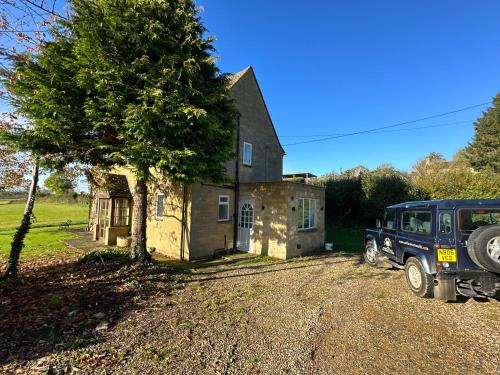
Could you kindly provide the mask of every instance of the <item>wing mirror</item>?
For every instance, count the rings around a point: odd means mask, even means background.
[[[378,228],[378,229],[382,227],[381,222],[381,220],[380,219],[376,219],[376,228]]]

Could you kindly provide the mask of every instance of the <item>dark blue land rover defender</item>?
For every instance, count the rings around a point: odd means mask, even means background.
[[[482,295],[496,297],[500,291],[500,199],[468,200],[447,200],[425,201],[403,203],[387,207],[382,222],[377,219],[377,229],[370,229],[366,231],[364,259],[369,265],[376,266],[381,262],[386,262],[395,267],[405,269],[407,283],[410,289],[419,297],[434,297],[441,300],[455,301],[458,294],[469,297]]]

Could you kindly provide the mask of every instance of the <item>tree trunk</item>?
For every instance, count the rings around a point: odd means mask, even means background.
[[[17,274],[20,254],[24,244],[24,240],[30,228],[31,222],[31,217],[35,201],[39,175],[39,167],[37,162],[34,163],[32,174],[32,178],[25,209],[21,224],[14,234],[11,244],[11,249],[7,265],[7,268],[3,276],[4,279],[15,277]]]
[[[146,242],[147,214],[147,187],[145,179],[139,177],[135,188],[132,221],[132,229],[131,258],[140,263],[145,263],[150,261],[151,257],[147,250]]]

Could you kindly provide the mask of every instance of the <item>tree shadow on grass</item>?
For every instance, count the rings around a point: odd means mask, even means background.
[[[167,294],[180,285],[180,280],[172,268],[159,265],[151,265],[141,266],[132,264],[124,258],[86,264],[82,264],[75,261],[23,269],[19,279],[0,283],[0,366],[35,359],[69,349],[81,349],[106,339],[106,330],[110,329],[134,310],[141,309],[141,303],[158,293]]]

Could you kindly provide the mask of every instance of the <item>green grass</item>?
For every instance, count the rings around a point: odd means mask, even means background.
[[[26,238],[24,247],[21,254],[21,259],[24,260],[47,256],[51,256],[59,254],[72,254],[73,252],[67,248],[61,240],[77,237],[74,234],[54,227],[49,228],[35,228],[31,229]],[[4,262],[7,258],[10,250],[10,244],[12,240],[13,231],[0,232],[0,261]]]
[[[64,254],[73,253],[62,242],[62,240],[76,237],[74,234],[64,230],[59,230],[58,225],[70,219],[74,223],[86,223],[88,212],[88,206],[73,204],[60,204],[44,202],[35,202],[34,214],[36,219],[25,240],[25,246],[22,251],[21,258],[25,260],[50,255]],[[9,252],[13,234],[15,230],[19,225],[24,211],[24,202],[12,202],[14,203],[0,205],[0,261],[5,261]],[[82,227],[81,224],[72,227]]]
[[[62,204],[43,202],[36,202],[34,209],[35,220],[32,227],[56,226],[70,219],[74,224],[86,222],[88,217],[88,206],[76,204]],[[25,202],[12,202],[14,203],[0,205],[0,233],[13,230],[18,227],[24,211]]]
[[[250,256],[241,259],[234,263],[235,266],[246,265],[250,264],[271,263],[276,261],[278,259],[267,256],[261,255],[248,255]]]
[[[326,236],[327,242],[333,243],[333,247],[334,251],[351,252],[361,252],[364,247],[364,232],[365,228],[360,226],[345,226],[330,222],[326,221]]]

